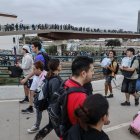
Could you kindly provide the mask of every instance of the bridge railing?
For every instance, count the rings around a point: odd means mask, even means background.
[[[0,84],[5,85],[12,85],[19,84],[19,80],[21,79],[17,78],[11,78],[9,75],[8,68],[9,66],[13,66],[14,65],[14,61],[15,61],[14,55],[10,55],[0,54]],[[51,58],[56,58],[60,59],[60,60],[62,63],[62,70],[60,74],[60,76],[64,79],[65,79],[71,76],[71,64],[75,57],[76,56],[51,56]],[[102,79],[103,77],[102,69],[100,65],[100,63],[103,58],[104,57],[93,57],[92,58],[94,62],[94,68],[95,68],[93,80],[95,80]],[[118,56],[117,59],[120,64],[122,57],[122,56]],[[20,62],[22,58],[22,55],[18,55],[17,57]]]

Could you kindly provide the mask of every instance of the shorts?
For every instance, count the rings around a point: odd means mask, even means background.
[[[28,87],[26,88],[30,88],[32,83],[33,79],[28,79],[24,84],[26,86]],[[23,79],[25,78],[24,76]]]
[[[111,84],[111,82],[113,78],[112,76],[105,76],[105,83],[110,84]]]
[[[125,77],[122,83],[121,92],[129,93],[130,94],[134,94],[136,91],[136,83],[137,79],[127,79]]]

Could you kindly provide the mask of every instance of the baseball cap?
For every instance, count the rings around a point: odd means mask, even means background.
[[[25,45],[21,48],[27,50],[29,54],[30,53],[31,53],[30,49],[28,45]]]

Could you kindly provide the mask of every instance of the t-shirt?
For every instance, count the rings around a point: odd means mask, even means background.
[[[73,124],[73,125],[77,123],[77,119],[75,117],[74,113],[75,109],[76,109],[81,105],[82,105],[85,100],[87,96],[85,93],[77,92],[75,93],[71,93],[68,97],[67,106],[69,121],[70,119],[71,124]],[[68,79],[65,83],[66,86],[71,87],[80,87],[78,88],[82,87],[80,84],[75,81],[71,79]]]
[[[31,91],[35,91],[42,83],[45,78],[45,77],[47,73],[44,69],[41,74],[38,76],[34,75],[32,84],[31,85],[30,89]]]
[[[107,134],[102,130],[103,131],[98,131],[97,129],[91,128],[90,128],[86,131],[82,129],[79,125],[75,125],[73,126],[72,126],[68,132],[68,134],[66,138],[63,139],[66,140],[109,140],[109,138]]]
[[[137,79],[138,77],[138,75],[136,69],[138,69],[139,68],[139,64],[138,60],[134,60],[133,65],[132,63],[132,68],[134,68],[135,70],[131,78],[127,78],[130,79]]]
[[[44,58],[42,54],[37,54],[34,60],[34,63],[38,61],[41,61],[44,65],[45,63],[45,62]]]

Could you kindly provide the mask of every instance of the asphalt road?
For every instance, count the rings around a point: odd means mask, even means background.
[[[27,129],[31,127],[34,124],[35,120],[35,113],[31,115],[23,114],[21,113],[21,109],[25,108],[29,105],[27,104],[19,104],[17,101],[23,97],[23,90],[21,86],[20,87],[14,86],[4,86],[0,87],[0,140],[33,140],[35,134],[29,134],[27,133]],[[111,123],[107,126],[104,127],[104,131],[109,135],[110,139],[111,140],[138,140],[139,138],[129,133],[128,129],[130,122],[131,122],[134,115],[140,108],[139,106],[135,107],[133,97],[131,97],[131,106],[129,107],[124,107],[120,106],[120,103],[125,100],[124,95],[124,94],[120,92],[120,88],[115,88],[113,89],[114,93],[114,98],[108,99],[110,106],[109,112],[110,118]],[[103,83],[105,83],[101,80],[102,81],[93,82],[94,92],[95,93],[97,92],[103,94]],[[44,110],[43,114],[43,118],[41,123],[41,127],[43,127],[48,121],[47,111],[46,113]],[[58,139],[53,131],[44,139],[51,140],[58,140]],[[116,82],[119,85],[121,82],[122,78],[119,77]]]

